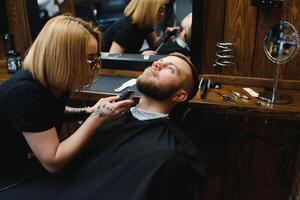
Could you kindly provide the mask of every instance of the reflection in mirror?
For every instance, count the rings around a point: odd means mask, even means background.
[[[169,1],[163,0],[131,0],[125,8],[123,13],[124,15],[107,29],[104,33],[104,41],[103,50],[112,53],[142,53],[145,55],[154,55],[162,53],[170,53],[174,51],[173,49],[165,45],[174,38],[181,39],[179,44],[175,39],[173,46],[180,50],[188,46],[186,38],[189,39],[191,23],[190,23],[192,15],[188,15],[182,22],[175,22],[173,18],[167,18],[170,16],[176,15],[174,7],[173,8],[174,1],[168,0]],[[181,32],[179,27],[173,27],[178,24],[183,28]],[[180,36],[176,37],[180,31]]]
[[[177,51],[189,56],[191,55],[191,51],[190,42],[192,38],[191,29],[191,22],[192,14],[191,16],[193,1],[191,0],[162,0],[164,6],[161,6],[163,17],[160,22],[153,27],[154,32],[159,36],[163,35],[164,30],[168,27],[179,27],[171,34],[167,34],[168,37],[166,37],[159,42],[156,46],[148,45],[149,38],[144,38],[144,39],[137,51],[124,51],[130,58],[130,54],[134,53],[144,59],[144,55],[151,56],[158,54],[162,55]],[[124,10],[131,0],[73,0],[77,18],[78,16],[92,21],[100,26],[101,31],[105,33],[112,25],[114,23],[123,17]],[[38,23],[33,22],[35,17],[29,17],[30,21],[30,24],[38,24],[30,28],[33,35],[33,39],[35,38],[36,34],[40,30],[41,26],[39,24],[44,24],[47,18],[48,19],[59,12],[59,7],[65,0],[56,1],[54,0],[29,0],[28,9],[30,9],[29,16],[35,9],[31,8],[32,4],[32,1],[36,1],[38,4],[38,11],[39,21]],[[146,51],[143,56],[140,54],[144,51]],[[110,51],[107,48],[102,50]],[[133,60],[137,57],[133,56]],[[151,1],[153,0],[146,0]]]
[[[276,71],[273,89],[272,93],[270,92],[264,92],[259,95],[260,99],[269,103],[287,103],[291,101],[288,96],[276,93],[278,82],[279,74],[279,70],[280,64],[283,64],[289,61],[296,55],[299,48],[299,36],[297,31],[293,25],[286,21],[280,21],[271,27],[268,31],[264,39],[264,49],[265,53],[269,59],[273,62],[277,64],[276,67]]]
[[[265,52],[269,59],[275,63],[282,64],[287,62],[293,58],[296,55],[298,47],[299,40],[297,31],[293,25],[285,21],[280,21],[280,22],[271,27],[267,34],[266,35],[264,41],[264,48]]]

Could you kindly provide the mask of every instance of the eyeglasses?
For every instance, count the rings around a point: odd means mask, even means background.
[[[94,71],[99,63],[100,66],[101,64],[101,54],[98,56],[96,56],[98,57],[92,60],[87,60],[87,62],[90,66],[91,71]]]

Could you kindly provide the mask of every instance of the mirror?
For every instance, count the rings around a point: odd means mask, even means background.
[[[270,92],[266,92],[260,93],[259,98],[263,101],[274,104],[275,103],[287,103],[292,100],[287,96],[276,92],[278,83],[279,73],[279,69],[280,65],[286,63],[292,59],[296,55],[299,48],[299,36],[297,31],[293,25],[286,21],[280,21],[272,26],[268,31],[264,39],[264,49],[265,53],[270,60],[276,64],[276,71],[274,80],[274,84],[272,93]]]
[[[84,18],[89,20],[100,26],[102,32],[106,31],[110,25],[123,16],[123,10],[130,0],[76,0],[72,1],[66,0],[58,0],[60,1],[48,0],[44,1],[38,0],[31,0],[27,7],[28,10],[34,10],[32,2],[37,1],[39,9],[39,13],[40,19],[42,16],[42,23],[45,23],[45,18],[53,16],[54,12],[58,13],[57,9],[63,2],[68,3],[72,2],[72,6],[74,7],[76,12],[76,16]],[[188,13],[192,12],[193,6],[195,0],[165,0],[165,18],[158,24],[156,26],[154,30],[159,35],[168,26],[179,26],[181,22]],[[136,61],[139,62],[141,61],[145,62],[149,60],[140,54],[130,55],[131,53],[127,55],[107,57],[109,63],[111,59],[118,58],[117,62],[121,59],[127,57],[126,60],[131,59],[134,61],[139,57],[141,57]],[[196,65],[201,62],[200,61],[199,51],[200,47],[194,45],[194,46],[189,48],[190,52],[190,56],[195,57],[193,60]],[[35,27],[31,26],[32,38],[35,38],[36,34],[33,34],[40,30],[40,26],[35,25]],[[145,41],[140,50],[146,50],[148,46]],[[38,24],[33,22],[33,17],[29,17],[30,24]],[[115,68],[115,63],[114,66],[108,66],[108,68]],[[161,52],[160,55],[166,54],[170,53]],[[28,15],[33,15],[32,12],[28,12]],[[48,2],[49,5],[45,5],[44,2]],[[197,56],[195,56],[193,52],[197,52]],[[51,9],[50,13],[47,9]],[[174,51],[172,48],[170,52]],[[107,67],[103,65],[104,69]],[[149,56],[154,58],[155,56]],[[159,58],[162,56],[156,56]],[[132,70],[136,70],[134,67]],[[104,61],[106,58],[104,56]],[[34,29],[38,29],[37,31]],[[194,30],[194,23],[193,28]]]
[[[265,37],[264,42],[264,50],[268,58],[273,62],[277,64],[282,64],[287,62],[293,58],[296,54],[299,46],[299,37],[297,32],[294,26],[288,22],[286,21],[281,21],[271,27]]]

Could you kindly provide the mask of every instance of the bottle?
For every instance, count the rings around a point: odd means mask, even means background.
[[[6,53],[7,68],[9,73],[14,73],[21,68],[22,68],[21,58],[20,53],[16,51],[14,39],[13,35],[6,33],[8,34],[4,34],[4,42]]]

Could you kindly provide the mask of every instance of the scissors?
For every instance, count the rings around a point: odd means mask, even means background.
[[[225,95],[217,91],[215,92],[222,97],[223,97],[223,100],[233,102],[231,103],[235,103],[235,100],[237,100],[233,97],[231,97],[227,95]]]

